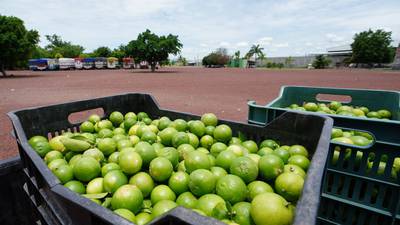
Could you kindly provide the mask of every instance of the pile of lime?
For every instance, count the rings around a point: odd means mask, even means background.
[[[380,109],[376,111],[371,111],[367,107],[361,106],[342,105],[342,103],[335,101],[333,101],[328,104],[322,103],[306,102],[305,101],[301,107],[297,104],[292,104],[286,108],[295,110],[315,112],[320,113],[331,114],[335,114],[343,116],[357,117],[366,118],[383,119],[388,120],[392,118],[392,114],[389,110],[385,109]]]
[[[353,130],[345,130],[338,128],[333,128],[331,135],[331,140],[333,144],[338,143],[342,143],[348,145],[352,145],[360,147],[371,147],[374,140],[374,138],[370,133],[366,132],[359,131]],[[343,162],[344,162],[343,167],[348,167],[349,162],[350,163],[354,164],[353,169],[357,171],[360,169],[364,153],[363,150],[359,150],[346,147],[335,146],[332,161],[332,165],[337,165],[340,156],[342,151],[344,155]],[[368,156],[366,168],[367,172],[371,172],[375,162],[378,164],[376,173],[381,176],[384,175],[385,169],[387,165],[388,155],[384,154],[381,156],[379,160],[375,160],[376,156],[375,152],[370,152]],[[391,178],[396,179],[398,174],[400,170],[400,157],[396,157],[394,160],[391,172]],[[356,151],[354,159],[351,159],[352,151]]]
[[[65,187],[113,211],[117,214],[139,225],[144,224],[178,206],[189,208],[202,215],[216,218],[228,224],[257,225],[284,225],[292,223],[296,204],[301,194],[307,170],[310,164],[309,153],[306,148],[300,145],[281,145],[272,139],[267,139],[258,144],[254,141],[232,136],[232,129],[227,125],[218,123],[218,118],[212,113],[203,114],[200,120],[186,121],[182,119],[171,120],[167,117],[152,119],[144,112],[135,113],[129,112],[124,115],[117,111],[110,114],[109,119],[102,119],[97,115],[93,115],[80,125],[79,133],[66,132],[49,140],[42,136],[31,137],[29,143],[44,160],[49,168]]]

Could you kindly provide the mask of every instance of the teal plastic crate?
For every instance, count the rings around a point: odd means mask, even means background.
[[[392,167],[396,158],[400,158],[400,145],[376,141],[372,146],[364,147],[359,147],[331,142],[325,171],[320,199],[320,203],[317,224],[342,225],[351,225],[355,224],[372,225],[389,224],[391,225],[400,224],[400,170]],[[335,152],[334,148],[340,148],[340,151]]]
[[[384,109],[391,111],[392,115],[392,120],[387,120],[344,116],[333,114],[324,114],[334,119],[334,126],[350,128],[369,131],[374,134],[377,139],[381,141],[400,144],[400,92],[393,91],[358,89],[330,88],[322,87],[287,86],[282,86],[279,97],[274,100],[270,103],[266,105],[259,105],[254,101],[249,101],[248,122],[252,124],[257,124],[262,125],[267,123],[281,114],[286,111],[296,111],[284,108],[292,104],[297,104],[301,105],[305,102],[312,102],[327,103],[331,101],[317,98],[320,94],[337,96],[340,99],[349,99],[349,101],[341,101],[345,104],[357,106],[363,106],[368,107],[371,111],[375,110]],[[311,114],[316,112],[307,112]]]

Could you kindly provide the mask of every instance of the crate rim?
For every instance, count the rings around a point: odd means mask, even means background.
[[[322,188],[323,179],[322,178],[324,170],[311,169],[320,166],[321,162],[325,165],[329,149],[328,147],[330,142],[329,141],[331,129],[324,129],[324,128],[333,126],[333,119],[326,115],[320,114],[313,114],[296,111],[288,113],[299,114],[305,116],[319,117],[323,119],[323,126],[316,147],[313,158],[311,160],[311,165],[308,171],[310,175],[304,185],[303,191],[302,196],[297,203],[297,206],[302,205],[304,207],[296,207],[296,211],[294,219],[294,224],[299,225],[303,225],[310,224],[311,221],[316,221],[318,213],[317,214],[319,201]],[[155,104],[159,108],[160,112],[170,112],[184,114],[193,117],[200,117],[199,115],[167,109],[160,107],[153,95],[147,93],[129,92],[128,93],[92,98],[87,98],[83,100],[76,100],[68,102],[35,107],[29,107],[8,112],[7,114],[12,121],[14,130],[17,135],[17,140],[21,138],[20,143],[23,148],[28,150],[30,157],[35,156],[32,160],[36,166],[45,167],[43,172],[48,172],[50,176],[54,176],[41,159],[29,144],[21,123],[17,115],[20,112],[30,110],[36,110],[47,107],[54,107],[63,104],[74,104],[88,101],[92,101],[114,97],[119,97],[131,95],[144,95],[150,98]],[[246,122],[227,120],[219,120],[221,125],[225,122],[238,124],[238,125],[262,128],[267,126],[269,124],[257,125],[244,123]],[[60,186],[62,186],[60,182],[56,179],[57,182],[50,186],[52,192]],[[313,195],[307,194],[307,199],[305,199],[303,192],[313,192]],[[309,207],[308,201],[318,205],[313,207]],[[308,218],[311,215],[316,215],[316,218]],[[317,158],[321,161],[320,163],[316,163]],[[318,190],[315,191],[315,186],[319,186]],[[322,146],[327,142],[328,146]],[[318,153],[319,157],[315,157]],[[70,194],[74,194],[71,190]],[[84,200],[90,201],[88,198]],[[304,218],[307,218],[306,222]]]

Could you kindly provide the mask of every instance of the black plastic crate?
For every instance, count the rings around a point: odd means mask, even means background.
[[[23,186],[24,182],[22,169],[21,162],[18,156],[14,158],[4,160],[0,160],[0,224],[5,225],[25,225],[36,224],[37,221],[33,219],[37,213],[37,208],[31,207],[29,199],[24,193]]]
[[[200,119],[200,116],[191,114],[162,109],[151,95],[134,93],[73,102],[56,105],[25,109],[7,113],[11,118],[24,168],[26,168],[28,177],[35,179],[37,187],[57,197],[55,199],[70,218],[74,224],[132,224],[117,215],[93,202],[66,189],[51,172],[40,157],[28,144],[28,138],[35,135],[54,136],[65,131],[79,131],[79,123],[71,124],[68,120],[69,114],[98,108],[102,108],[106,118],[112,111],[119,111],[125,113],[130,111],[137,112],[143,111],[148,113],[150,117],[155,118],[162,116],[167,116],[172,119],[181,118],[187,120]],[[313,157],[308,172],[308,177],[305,182],[302,196],[297,204],[295,220],[294,224],[310,225],[315,223],[317,214],[322,181],[322,177],[327,156],[332,123],[332,119],[325,116],[288,112],[265,126],[260,126],[221,120],[219,123],[228,124],[232,129],[235,137],[239,132],[246,135],[249,139],[259,142],[267,137],[277,140],[286,145],[300,144],[305,146]],[[216,224],[223,224],[219,221],[201,216],[196,213],[178,207],[174,210],[151,222],[150,224],[160,224],[165,222],[172,224],[209,224],[211,220]],[[185,217],[190,219],[184,221]]]

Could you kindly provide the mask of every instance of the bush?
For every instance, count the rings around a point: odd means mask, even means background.
[[[323,55],[320,55],[316,56],[316,57],[313,63],[314,64],[312,64],[315,69],[323,69],[329,66],[329,65],[331,61],[328,59]]]
[[[230,58],[226,53],[226,51],[217,50],[216,52],[213,52],[206,56],[202,59],[202,64],[206,67],[222,67],[228,63],[230,59]]]

